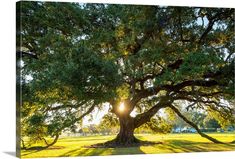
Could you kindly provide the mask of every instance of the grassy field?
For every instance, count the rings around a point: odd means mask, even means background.
[[[188,152],[225,151],[235,151],[235,144],[228,144],[235,139],[235,133],[231,134],[219,133],[221,134],[209,134],[212,136],[221,141],[229,143],[227,144],[215,144],[211,142],[197,134],[178,134],[156,135],[136,135],[139,139],[158,142],[162,142],[161,144],[157,144],[153,145],[136,147],[120,148],[86,148],[83,146],[88,146],[93,144],[100,143],[110,140],[114,138],[114,136],[102,136],[80,137],[72,137],[60,138],[57,143],[53,146],[47,149],[41,150],[37,149],[25,150],[22,151],[22,158],[50,157],[80,156],[106,155],[143,154],[171,153]],[[39,146],[38,144],[33,146]]]

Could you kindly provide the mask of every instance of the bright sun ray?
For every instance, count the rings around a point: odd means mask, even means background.
[[[122,102],[119,107],[119,111],[122,112],[125,110],[125,106],[123,102]]]

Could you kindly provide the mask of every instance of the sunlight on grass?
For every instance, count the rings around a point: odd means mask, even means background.
[[[83,146],[88,146],[93,144],[100,143],[110,140],[114,138],[114,136],[103,136],[81,137],[74,137],[60,138],[57,143],[53,146],[47,149],[41,150],[22,150],[22,158],[50,157],[75,156],[111,155],[137,154],[145,154],[168,153],[190,152],[223,151],[235,151],[235,144],[215,144],[211,142],[197,134],[178,134],[156,135],[146,135],[136,134],[137,137],[142,140],[146,140],[150,141],[161,142],[161,143],[149,146],[132,147],[124,148],[86,148]],[[220,134],[209,134],[212,136],[224,142],[230,142],[235,139],[235,134]],[[39,145],[32,145],[35,146],[41,146]]]

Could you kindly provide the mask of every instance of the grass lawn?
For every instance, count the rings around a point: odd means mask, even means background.
[[[114,136],[102,136],[80,137],[72,137],[60,138],[57,143],[53,146],[47,149],[41,150],[37,149],[27,150],[22,150],[22,158],[51,157],[81,156],[106,155],[143,154],[171,153],[188,152],[225,151],[235,151],[235,144],[215,144],[211,142],[197,134],[169,134],[165,135],[136,135],[139,139],[158,142],[162,142],[162,144],[157,144],[153,145],[136,147],[120,148],[84,148],[84,146],[93,145],[91,144],[101,143],[110,140],[114,138]],[[221,134],[215,133],[217,134],[209,134],[213,137],[221,141],[226,142],[230,142],[235,140],[235,133],[225,134],[227,133],[219,133]],[[38,144],[33,146],[39,146]]]

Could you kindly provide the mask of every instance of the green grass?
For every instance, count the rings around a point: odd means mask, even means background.
[[[136,135],[139,139],[158,142],[162,142],[162,144],[157,144],[153,145],[136,147],[120,148],[83,148],[86,146],[98,143],[102,143],[106,141],[110,140],[114,138],[114,136],[103,136],[81,137],[72,137],[60,138],[57,143],[53,146],[43,150],[38,149],[26,150],[22,150],[22,158],[52,157],[80,156],[106,155],[143,154],[171,153],[188,152],[195,152],[218,151],[235,151],[235,144],[228,144],[235,139],[235,134],[215,133],[210,135],[221,141],[229,143],[227,144],[215,144],[211,142],[197,134],[178,134],[156,135]],[[41,146],[39,145],[33,145],[36,146]]]

